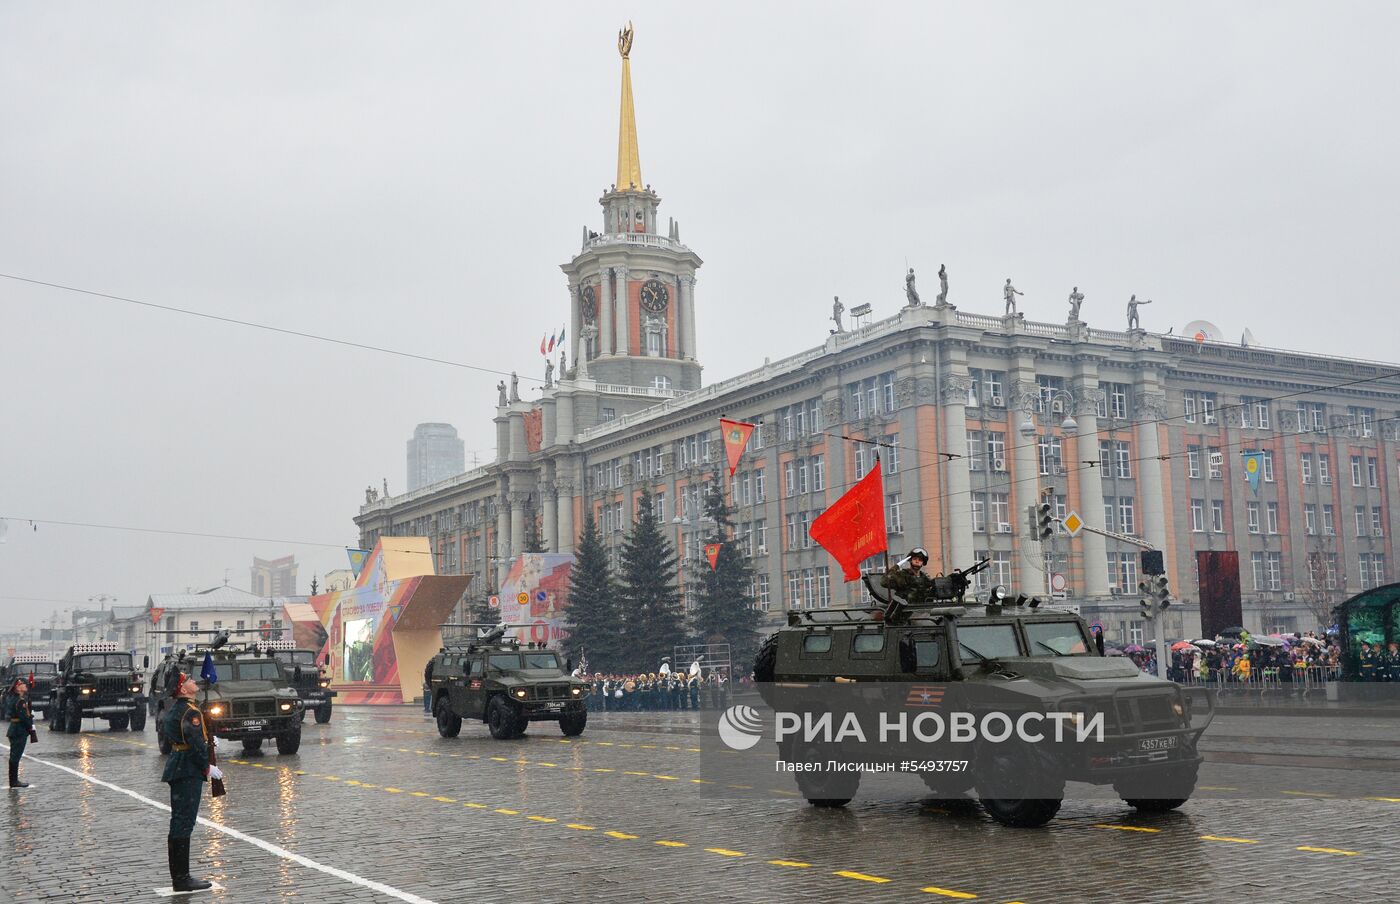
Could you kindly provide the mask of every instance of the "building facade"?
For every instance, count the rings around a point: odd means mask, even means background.
[[[697,255],[680,242],[676,222],[658,234],[659,197],[641,179],[628,63],[624,55],[619,178],[602,197],[603,232],[585,229],[581,250],[564,266],[571,313],[570,351],[541,399],[527,402],[503,388],[495,416],[498,458],[486,466],[361,508],[356,520],[365,549],[385,535],[429,536],[440,574],[475,573],[473,599],[496,591],[512,556],[524,550],[528,521],[550,551],[572,552],[586,511],[594,513],[612,550],[620,546],[644,486],[682,553],[677,581],[690,582],[711,529],[701,519],[703,493],[720,487],[734,507],[740,544],[754,561],[754,603],[775,624],[785,610],[858,604],[863,596],[808,534],[811,521],[873,466],[879,448],[892,553],[925,545],[935,572],[991,559],[978,584],[1045,596],[1053,586],[1118,641],[1146,641],[1154,630],[1138,616],[1138,545],[1086,532],[1035,540],[1029,513],[1042,498],[1094,527],[1142,540],[1163,551],[1176,604],[1164,621],[1170,638],[1194,636],[1200,631],[1195,550],[1237,550],[1248,626],[1253,630],[1312,630],[1346,596],[1390,579],[1400,463],[1400,369],[1384,364],[1088,326],[1074,314],[1059,324],[972,313],[947,302],[905,304],[892,316],[848,330],[839,324],[819,345],[703,387],[695,336]],[[723,416],[760,424],[733,480],[725,477],[718,421]],[[1244,452],[1263,462],[1257,488],[1245,479]]]
[[[265,560],[254,557],[251,569],[251,592],[257,596],[292,596],[296,595],[297,567],[294,556],[289,555],[273,560]]]
[[[465,471],[464,443],[458,436],[456,428],[447,423],[423,423],[416,426],[413,437],[407,441],[407,487],[409,491],[450,478]]]

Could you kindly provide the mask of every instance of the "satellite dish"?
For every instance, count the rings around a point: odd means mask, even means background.
[[[1243,333],[1241,339],[1241,345],[1244,347],[1250,347],[1256,345],[1257,341],[1250,329],[1246,328]]]
[[[1219,328],[1209,321],[1201,320],[1193,320],[1184,327],[1183,334],[1186,338],[1191,339],[1199,343],[1207,341],[1223,341],[1223,334]]]

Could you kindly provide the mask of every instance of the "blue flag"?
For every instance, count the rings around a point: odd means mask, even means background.
[[[217,673],[213,662],[211,653],[206,651],[201,671],[201,677],[210,684],[217,684]]]
[[[367,558],[371,551],[363,549],[346,549],[354,578],[358,578]]]
[[[1252,490],[1257,494],[1261,475],[1263,455],[1257,451],[1244,453],[1244,468],[1247,481]]]

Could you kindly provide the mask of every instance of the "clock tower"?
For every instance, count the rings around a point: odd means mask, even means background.
[[[642,178],[630,73],[631,23],[619,33],[618,49],[622,59],[622,77],[617,179],[599,200],[604,213],[601,233],[584,227],[581,251],[562,268],[569,282],[571,312],[570,343],[573,377],[613,385],[677,392],[699,389],[701,369],[696,357],[694,297],[695,273],[703,261],[679,240],[679,224],[669,221],[667,236],[659,235],[657,212],[661,199]]]

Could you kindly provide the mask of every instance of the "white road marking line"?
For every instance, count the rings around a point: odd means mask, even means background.
[[[370,889],[393,898],[413,904],[436,904],[433,901],[313,860],[261,839],[199,816],[199,823],[218,832],[253,845],[275,856],[324,873],[361,887]],[[68,767],[26,754],[25,759],[63,771],[90,783],[118,792],[159,810],[169,811],[170,807],[133,791],[88,775]],[[7,751],[10,745],[0,743]]]

